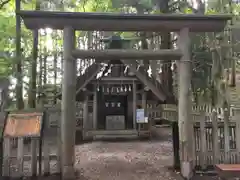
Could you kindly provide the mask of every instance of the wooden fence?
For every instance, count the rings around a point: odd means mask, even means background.
[[[192,106],[192,120],[194,131],[194,140],[195,164],[197,169],[205,169],[211,167],[215,164],[221,163],[232,164],[236,164],[240,163],[240,109],[236,109],[232,107],[229,109],[225,109],[221,108],[215,109],[209,106]],[[172,120],[177,120],[177,107],[170,105],[164,105],[161,118]]]
[[[219,117],[217,112],[213,111],[210,115],[195,115],[194,122],[195,149],[196,157],[196,166],[202,169],[206,169],[208,167],[218,163],[235,164],[240,163],[240,123],[238,115],[230,116],[228,110],[225,110],[222,117]]]
[[[33,111],[44,112],[43,132],[41,137],[4,137],[3,144],[3,159],[2,176],[11,177],[20,177],[27,176],[44,175],[51,174],[60,173],[60,144],[61,146],[60,137],[60,128],[61,110],[60,106],[47,106],[43,109],[39,110],[26,110],[26,112]],[[76,109],[77,111],[76,115],[77,121],[77,128],[80,129],[82,128],[82,105],[76,105]],[[39,153],[39,148],[41,149]]]
[[[60,153],[57,148],[60,144],[58,130],[58,126],[54,127],[50,127],[49,120],[46,115],[43,119],[43,124],[41,132],[38,136],[33,136],[30,134],[22,135],[18,136],[14,135],[13,136],[9,135],[5,135],[3,141],[3,156],[2,177],[14,177],[19,178],[25,176],[31,176],[42,175],[51,173],[50,168],[54,164],[54,173],[60,173],[60,163],[59,165],[60,160],[59,155]],[[34,128],[34,126],[30,127],[30,125],[24,125],[24,128],[21,128],[21,132],[26,131],[26,132]],[[16,133],[17,129],[12,128],[8,131],[11,132]],[[5,133],[7,127],[5,125]],[[28,122],[32,121],[30,118]],[[16,120],[23,121],[22,119]],[[25,112],[21,113],[24,114]]]

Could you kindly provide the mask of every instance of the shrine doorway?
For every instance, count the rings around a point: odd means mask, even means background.
[[[127,113],[128,115],[128,99],[126,95],[103,95],[98,99],[99,101],[98,122],[98,129],[113,130],[123,130],[127,128],[128,120]]]

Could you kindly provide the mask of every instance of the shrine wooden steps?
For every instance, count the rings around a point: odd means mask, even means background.
[[[91,137],[95,140],[97,140],[102,139],[100,140],[107,139],[131,139],[138,138],[138,134],[137,130],[96,130],[94,131],[95,130],[86,132],[86,137]]]

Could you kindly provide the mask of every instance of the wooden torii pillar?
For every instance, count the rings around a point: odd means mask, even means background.
[[[189,30],[188,28],[180,29],[178,43],[179,48],[182,52],[183,55],[180,60],[178,69],[179,71],[179,90],[178,113],[178,119],[180,147],[181,172],[184,178],[190,179],[193,175],[194,163],[194,159],[195,159],[193,146],[194,142],[193,122],[191,116],[191,106],[192,108],[191,99],[191,68],[190,47],[190,43]]]
[[[75,48],[75,32],[73,28],[68,26],[64,27],[63,34],[64,47],[63,51],[64,57],[64,71],[63,76],[62,93],[61,116],[61,156],[61,165],[62,179],[75,179],[75,172],[74,168],[75,158],[75,145],[76,123],[76,110],[75,101],[76,95],[75,97],[76,91],[76,61],[71,55],[72,50]]]

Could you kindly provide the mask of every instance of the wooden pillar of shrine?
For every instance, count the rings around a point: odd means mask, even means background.
[[[193,166],[194,160],[193,145],[194,141],[193,136],[193,123],[191,115],[191,62],[192,64],[190,57],[190,44],[189,29],[185,28],[180,31],[179,36],[179,40],[178,45],[181,50],[183,54],[183,55],[179,62],[179,95],[178,114],[179,132],[179,136],[180,144],[179,142],[180,149],[181,171],[182,174],[184,178],[189,179],[193,176]]]
[[[144,115],[146,118],[147,114],[147,108],[146,110],[147,104],[146,105],[147,99],[147,92],[145,91],[143,91],[142,96],[142,109],[144,109]],[[146,125],[144,124],[142,125],[146,126],[147,124]],[[146,128],[145,126],[144,129]]]
[[[147,94],[145,90],[142,94],[142,107],[145,111],[145,116],[146,114],[146,106]]]
[[[133,92],[132,90],[133,94],[133,129],[137,129],[136,116],[137,101],[137,93],[136,86],[136,82],[133,82]]]
[[[146,110],[147,104],[146,105],[147,99],[147,92],[145,91],[143,91],[141,95],[142,95],[142,99],[141,97],[142,101],[142,106],[141,104],[142,108],[143,110],[144,108],[144,119],[147,115],[147,108]],[[139,126],[139,131],[141,131],[141,128],[143,128],[143,130],[147,130],[148,127],[146,126],[149,124],[144,124],[146,123],[142,124],[139,124],[140,127],[141,126],[140,128]]]
[[[96,130],[98,125],[97,124],[97,113],[98,115],[97,108],[98,108],[97,105],[97,87],[94,88],[93,101],[93,129]]]
[[[71,53],[75,46],[75,32],[73,28],[69,27],[65,27],[63,32],[64,50],[63,52],[64,56],[64,67],[63,81],[62,90],[61,121],[61,156],[61,161],[62,179],[64,180],[75,179],[74,175],[75,151],[75,144],[76,122],[76,109],[75,105],[76,91],[76,60],[72,58]]]
[[[89,113],[88,108],[89,101],[89,97],[87,93],[86,92],[83,106],[83,139],[85,139],[87,130],[88,128],[89,121],[88,117]]]

